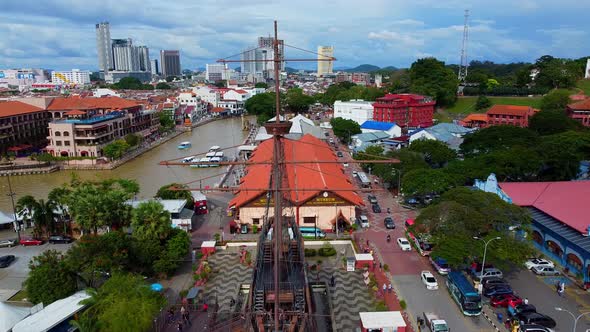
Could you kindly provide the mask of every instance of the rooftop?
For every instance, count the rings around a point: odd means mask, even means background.
[[[512,199],[513,203],[520,206],[533,207],[569,226],[581,233],[587,234],[590,223],[587,216],[590,215],[590,204],[588,204],[588,197],[590,197],[590,181],[560,181],[558,182],[503,182],[498,184],[502,190]]]
[[[48,106],[48,110],[76,110],[99,109],[126,109],[141,106],[134,101],[128,100],[118,97],[113,96],[96,98],[97,97],[87,97],[83,98],[76,96],[71,97],[62,97],[54,98]]]
[[[111,114],[99,116],[92,117],[87,119],[67,119],[52,121],[55,123],[63,123],[82,124],[80,125],[89,124],[93,124],[101,122],[115,119],[123,116],[123,114],[122,114],[116,113],[118,114]]]
[[[538,110],[533,108],[529,106],[507,105],[494,105],[485,113],[487,114],[510,115],[514,115],[523,116],[529,113],[534,112],[538,112]]]
[[[475,113],[471,113],[473,114],[470,114],[461,121],[466,122],[464,123],[475,121],[480,121],[487,122],[488,120],[487,114]]]
[[[368,120],[361,124],[361,129],[379,130],[384,131],[390,130],[392,127],[396,126],[396,123],[391,123]]]
[[[5,117],[26,114],[30,113],[39,112],[43,110],[38,107],[17,101],[7,101],[5,102],[0,102],[0,117]]]
[[[570,103],[567,107],[570,109],[575,110],[590,110],[590,98],[588,98],[571,104]]]
[[[183,209],[187,202],[187,200],[183,199],[156,199],[158,200],[153,200],[162,204],[165,210],[172,214],[173,213],[180,213]],[[126,202],[126,204],[131,205],[135,209],[139,204],[148,202],[152,200],[131,200]]]

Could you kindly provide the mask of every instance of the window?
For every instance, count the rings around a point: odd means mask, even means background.
[[[70,146],[70,141],[64,141],[64,145],[66,146]]]
[[[260,218],[253,218],[252,220],[252,224],[255,225],[259,225],[260,223]]]
[[[306,224],[315,224],[316,222],[316,217],[303,217],[303,223]]]
[[[69,132],[65,131],[64,130],[63,135],[64,137],[68,137],[69,136]]]
[[[59,131],[55,131],[55,136],[61,136],[61,133]]]
[[[62,142],[60,141],[56,141],[55,144],[56,142],[56,146],[62,146]]]

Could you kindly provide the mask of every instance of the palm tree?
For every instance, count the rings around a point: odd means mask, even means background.
[[[71,218],[69,218],[69,213],[68,209],[67,202],[70,197],[71,191],[65,187],[57,187],[51,190],[48,196],[48,200],[52,201],[57,209],[60,211],[59,217],[60,221],[64,224],[64,233],[68,234],[66,223],[65,221],[68,220],[70,223],[70,232],[71,230]]]
[[[55,231],[55,219],[56,215],[54,211],[55,210],[55,206],[54,202],[50,200],[46,201],[42,199],[37,202],[36,210],[35,208],[33,215],[33,219],[35,223],[35,228],[39,233],[49,235]]]
[[[26,195],[18,199],[16,206],[16,211],[19,216],[23,219],[23,222],[26,222],[27,220],[32,221],[34,212],[37,207],[38,203],[34,197],[30,195]]]
[[[133,228],[133,235],[141,239],[154,239],[154,238],[162,240],[166,238],[169,234],[171,229],[171,222],[170,213],[164,210],[164,208],[162,204],[156,201],[149,201],[139,204],[132,212],[132,220],[131,225]]]

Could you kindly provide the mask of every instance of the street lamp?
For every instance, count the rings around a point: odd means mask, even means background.
[[[17,240],[20,244],[20,225],[18,221],[15,205],[14,198],[16,194],[17,193],[14,193],[11,186],[10,177],[10,169],[7,174],[8,188],[9,192],[6,196],[10,196],[13,210],[14,220],[14,224],[15,230],[17,234]]]
[[[476,240],[480,240],[484,242],[484,253],[479,281],[478,291],[481,295],[482,290],[482,286],[483,276],[485,265],[486,256],[487,252],[487,248],[488,244],[495,240],[499,240],[502,238],[500,237],[496,237],[486,241],[484,238],[479,238],[481,237],[474,236],[473,238]]]
[[[590,312],[586,312],[582,313],[576,317],[573,313],[565,309],[559,307],[555,307],[556,312],[557,311],[560,311],[568,313],[574,320],[573,330],[571,331],[575,332],[576,330],[577,324],[579,320],[579,319],[588,314],[590,314]]]

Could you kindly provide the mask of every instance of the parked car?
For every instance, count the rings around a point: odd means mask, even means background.
[[[483,295],[487,297],[491,297],[504,294],[512,294],[513,292],[512,288],[509,285],[505,284],[497,284],[499,285],[494,285],[490,287],[483,290]]]
[[[386,229],[395,229],[395,225],[394,220],[390,217],[386,217],[384,220],[384,225]]]
[[[434,258],[430,255],[429,259],[432,265],[436,270],[439,274],[444,275],[448,274],[451,270],[446,260],[438,257]]]
[[[352,173],[353,177],[359,176],[358,175],[358,171],[352,171]]]
[[[488,279],[484,279],[483,286],[483,288],[484,290],[495,286],[498,285],[504,285],[509,286],[509,285],[504,279],[496,278],[492,278]]]
[[[493,268],[484,268],[483,273],[480,271],[474,273],[474,278],[478,280],[489,278],[503,278],[503,274],[502,273],[499,269]]]
[[[554,330],[544,326],[535,324],[521,324],[519,328],[518,332],[554,332]]]
[[[513,294],[502,294],[492,297],[490,300],[490,305],[493,307],[508,307],[509,303],[514,303],[515,305],[519,305],[523,303],[523,300],[519,297]]]
[[[418,205],[420,203],[418,199],[413,197],[410,197],[405,199],[405,203],[411,205]]]
[[[20,244],[24,246],[41,245],[43,244],[43,241],[41,240],[36,239],[32,238],[23,238],[20,240]]]
[[[372,211],[375,213],[380,213],[382,212],[380,206],[377,204],[372,204]]]
[[[397,238],[397,242],[399,246],[402,250],[403,251],[411,251],[411,246],[408,240],[407,239],[402,237],[403,238]]]
[[[49,237],[48,242],[52,244],[57,243],[69,243],[73,242],[73,239],[71,237],[63,235],[53,235]]]
[[[378,202],[376,196],[375,196],[371,194],[370,193],[367,197],[367,198],[369,202],[369,203],[374,204],[378,204]]]
[[[5,268],[7,267],[15,260],[15,256],[13,255],[7,255],[5,256],[1,256],[0,259],[0,268]]]
[[[554,263],[551,261],[545,259],[535,258],[533,259],[529,259],[529,260],[525,262],[525,267],[530,270],[534,267],[555,267]]]
[[[438,284],[436,279],[432,274],[430,271],[422,271],[421,274],[421,280],[428,290],[437,290],[438,288]]]
[[[15,239],[9,239],[5,240],[1,240],[0,243],[0,247],[12,247],[17,245],[17,240]]]
[[[519,320],[521,324],[535,324],[550,328],[554,328],[556,326],[556,322],[550,317],[546,315],[535,312],[531,312],[527,313],[523,313],[516,315],[517,319]]]
[[[343,153],[340,151],[338,151],[337,154],[338,157],[341,158],[343,157]]]
[[[546,275],[557,276],[561,274],[561,273],[553,267],[538,267],[536,266],[532,268],[531,271],[536,274],[539,275],[548,276]]]
[[[519,315],[517,314],[524,313],[537,312],[535,306],[531,304],[519,304],[521,305],[517,305],[514,309],[514,315]]]

